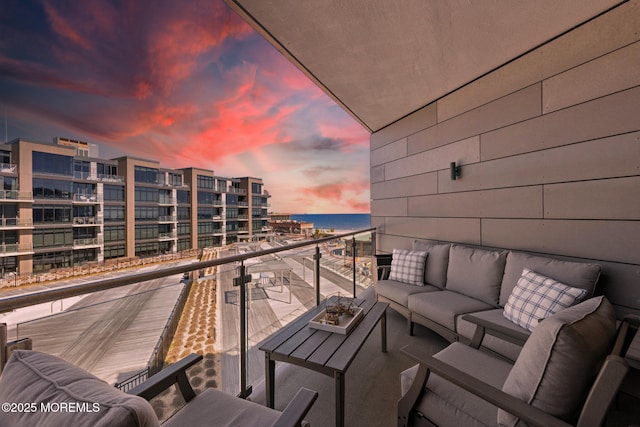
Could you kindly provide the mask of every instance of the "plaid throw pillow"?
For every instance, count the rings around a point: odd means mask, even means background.
[[[410,251],[397,249],[393,249],[393,254],[389,279],[401,282],[420,286],[424,286],[424,271],[427,252],[419,251]]]
[[[571,306],[581,301],[587,294],[587,290],[568,286],[525,268],[521,277],[512,291],[504,308],[503,315],[517,325],[532,331],[540,321],[563,309]]]

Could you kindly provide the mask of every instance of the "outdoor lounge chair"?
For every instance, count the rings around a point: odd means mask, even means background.
[[[628,366],[623,357],[629,342],[637,329],[638,318],[628,318],[623,321],[616,336],[616,321],[612,306],[604,297],[598,297],[561,311],[540,322],[526,342],[518,359],[513,363],[458,342],[454,343],[432,357],[415,344],[402,350],[421,364],[402,372],[403,394],[398,404],[398,426],[494,425],[507,426],[523,425],[540,426],[598,426],[603,423],[610,405],[627,373]]]
[[[317,397],[318,393],[302,388],[282,413],[278,411],[209,388],[196,396],[186,376],[186,369],[202,360],[202,356],[193,354],[153,376],[127,393],[123,392],[81,369],[55,356],[34,351],[15,350],[0,376],[0,402],[15,404],[15,412],[10,406],[0,411],[0,425],[23,426],[43,425],[104,426],[160,426],[159,422],[148,400],[176,383],[186,402],[184,406],[162,425],[171,426],[300,426],[304,417]]]

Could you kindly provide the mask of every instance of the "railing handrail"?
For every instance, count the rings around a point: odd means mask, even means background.
[[[38,291],[30,293],[0,298],[0,313],[16,309],[72,297],[115,288],[154,279],[217,266],[235,262],[241,262],[248,259],[299,248],[307,246],[311,246],[341,238],[376,231],[375,227],[369,228],[312,240],[308,240],[283,246],[242,254],[219,258],[212,260],[194,263],[184,266],[169,267],[164,269],[134,274],[128,276],[106,279],[93,282],[73,285]]]

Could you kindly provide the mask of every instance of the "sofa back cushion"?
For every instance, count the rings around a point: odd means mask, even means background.
[[[414,240],[413,247],[413,251],[426,251],[428,254],[424,276],[424,282],[442,289],[446,286],[448,262],[449,262],[449,255],[451,244],[440,244],[436,242],[427,240]]]
[[[596,283],[599,277],[601,268],[599,264],[589,263],[582,263],[558,260],[546,257],[532,255],[522,252],[510,251],[507,256],[500,292],[500,306],[505,306],[511,293],[521,276],[524,268],[532,270],[539,274],[546,276],[569,286],[588,290],[587,297],[592,296],[594,292]]]
[[[0,401],[11,403],[34,403],[36,407],[34,411],[0,412],[0,425],[85,426],[89,427],[102,426],[160,426],[154,411],[148,402],[140,397],[127,394],[110,385],[87,372],[55,356],[34,351],[16,350],[12,354],[4,369],[0,378]]]
[[[500,286],[503,275],[507,252],[500,252],[477,249],[456,245],[452,245],[450,249],[447,277],[446,289],[460,293],[487,303],[497,307],[500,293]]]
[[[559,312],[540,322],[524,345],[521,352],[503,386],[502,390],[547,413],[571,423],[575,420],[603,361],[611,349],[616,333],[616,321],[614,309],[604,296],[593,298]],[[506,426],[517,426],[520,419],[504,411],[498,410],[498,424]]]

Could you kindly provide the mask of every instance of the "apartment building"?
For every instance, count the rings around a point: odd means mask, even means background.
[[[216,247],[246,239],[258,237],[268,231],[267,202],[270,196],[259,177],[231,178],[216,176],[213,171],[197,168],[163,169],[158,161],[127,156],[113,159],[100,159],[97,145],[65,138],[54,138],[53,144],[16,139],[0,146],[0,274],[37,272],[123,257],[146,257],[192,249]]]

